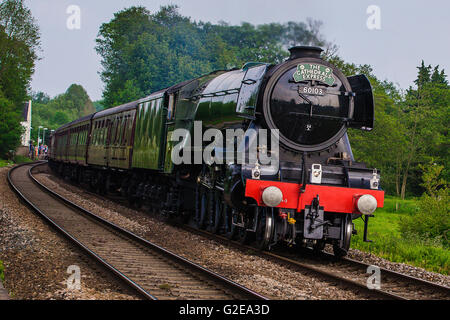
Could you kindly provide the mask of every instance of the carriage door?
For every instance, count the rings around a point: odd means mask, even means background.
[[[171,155],[174,143],[171,140],[173,132],[175,129],[175,113],[176,99],[175,92],[169,95],[167,111],[166,129],[166,133],[165,138],[166,136],[165,146],[164,169],[164,173],[171,173],[173,166]]]
[[[107,132],[105,147],[105,153],[106,157],[105,162],[106,166],[108,166],[110,165],[111,157],[111,148],[112,150],[111,141],[112,131],[114,115],[108,119],[106,120]]]

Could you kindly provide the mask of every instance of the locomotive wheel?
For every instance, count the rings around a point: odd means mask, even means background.
[[[198,186],[196,190],[196,210],[195,219],[196,225],[198,229],[204,229],[206,224],[208,201],[207,192],[202,187]]]
[[[249,243],[255,239],[255,233],[251,231],[247,231],[248,228],[252,228],[253,226],[253,220],[251,219],[249,219],[249,215],[246,215],[246,217],[244,221],[244,227],[237,227],[237,239],[240,243],[244,245]],[[257,216],[258,211],[258,207],[254,207],[254,213],[253,218]]]
[[[349,214],[342,218],[342,222],[344,226],[342,245],[340,240],[338,240],[334,242],[333,246],[333,250],[335,257],[340,258],[346,256],[350,247],[352,233],[353,229],[353,224],[352,222],[351,215]]]
[[[142,200],[142,199],[136,196],[129,194],[127,197],[128,202],[131,207],[137,209],[141,209],[142,205],[143,205]]]
[[[235,240],[237,231],[237,227],[233,225],[233,221],[234,221],[236,215],[236,211],[235,209],[231,209],[226,206],[226,211],[225,213],[227,214],[226,219],[226,237],[230,240]]]
[[[122,197],[126,197],[127,195],[127,190],[128,190],[127,186],[130,180],[128,179],[130,178],[125,178],[124,180],[123,178],[120,188],[120,194]]]
[[[143,205],[143,199],[140,197],[134,197],[134,199],[133,206],[137,209],[141,209]]]
[[[78,170],[77,183],[77,184],[81,185],[84,181],[84,177],[83,170],[85,170],[80,168],[80,170]]]
[[[237,227],[237,232],[236,230],[237,235],[237,239],[241,244],[245,245],[251,242],[252,236],[252,234],[245,229],[247,228]]]
[[[106,179],[105,186],[105,194],[109,194],[111,193],[112,185],[112,181],[111,181],[112,179],[111,174],[108,174]]]
[[[243,244],[247,244],[249,240],[248,233],[246,232],[246,228],[237,226],[238,225],[233,224],[233,222],[235,223],[240,222],[240,218],[238,210],[234,209],[232,209],[230,230],[227,234],[227,238],[231,240],[236,240]]]
[[[273,239],[274,229],[274,225],[273,210],[265,207],[259,207],[260,212],[256,232],[256,245],[260,250],[264,250],[268,248]]]
[[[139,199],[136,195],[138,186],[138,184],[134,179],[130,179],[130,181],[127,187],[126,192],[127,199],[130,206],[134,208],[139,209],[141,204],[139,203]]]
[[[324,250],[325,246],[325,241],[323,241],[319,240],[316,244],[313,245],[313,252],[317,254],[322,252]]]
[[[97,173],[96,186],[96,192],[101,195],[105,195],[106,194],[105,185],[104,173],[100,171]]]

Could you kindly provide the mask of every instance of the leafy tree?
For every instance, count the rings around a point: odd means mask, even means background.
[[[67,114],[62,111],[56,111],[53,117],[53,123],[57,124],[61,124],[62,125],[71,122],[71,120]]]
[[[324,44],[319,32],[320,24],[311,20],[309,24],[297,23],[279,24],[275,23],[256,26],[244,22],[239,26],[231,26],[223,22],[216,25],[210,23],[196,22],[179,14],[176,6],[167,6],[152,14],[144,7],[132,7],[116,13],[111,21],[102,25],[98,34],[96,50],[102,57],[103,70],[101,76],[105,84],[104,103],[106,107],[112,107],[144,96],[179,82],[187,80],[218,69],[228,69],[250,61],[264,61],[276,63],[281,61],[289,55],[285,48],[291,44]]]
[[[63,95],[62,103],[61,107],[67,108],[74,109],[77,115],[81,117],[95,112],[95,108],[87,93],[84,88],[80,85],[72,84],[67,90],[64,96]]]
[[[429,196],[435,196],[441,187],[446,187],[446,180],[441,176],[444,166],[436,164],[432,159],[427,165],[419,165],[419,166],[423,173],[422,177],[423,183],[421,184],[425,189]]]
[[[44,93],[33,94],[33,115],[33,127],[32,136],[33,140],[37,141],[38,128],[40,125],[49,129],[45,134],[49,134],[52,129],[54,130],[63,125],[79,118],[97,112],[85,89],[81,85],[73,84],[66,90],[66,92],[52,99],[46,99],[49,97]]]
[[[15,150],[15,148],[20,142],[20,138],[24,128],[17,124],[21,122],[20,114],[16,112],[16,108],[14,104],[3,96],[0,91],[0,152],[0,156],[4,156],[11,150]]]
[[[415,81],[417,88],[410,87],[406,94],[402,108],[401,120],[407,128],[405,133],[406,141],[406,151],[399,156],[403,158],[402,169],[402,182],[400,195],[403,199],[406,196],[408,180],[412,180],[412,185],[416,187],[415,193],[419,193],[421,190],[416,188],[420,185],[420,171],[419,164],[428,162],[432,156],[436,162],[444,165],[449,163],[448,144],[449,146],[448,132],[449,120],[450,88],[447,82],[444,70],[439,71],[438,67],[433,69],[431,65],[426,66],[423,61],[418,69],[418,75]],[[448,167],[445,171],[444,176],[448,178]]]
[[[40,40],[39,29],[29,9],[25,7],[23,0],[4,0],[0,4],[0,87],[3,92],[5,97],[20,106],[27,96],[27,91],[34,69],[37,58],[37,52],[40,46]]]
[[[27,100],[27,93],[37,58],[37,52],[39,49],[40,43],[39,29],[30,11],[24,4],[24,0],[3,0],[0,4],[0,115],[1,119],[0,124],[0,157],[4,157],[6,152],[10,150],[15,150],[19,144],[21,135],[23,129],[20,124],[23,102]]]
[[[448,85],[448,82],[447,77],[445,74],[444,70],[439,71],[439,65],[434,67],[433,73],[431,76],[431,82],[435,84],[442,85]]]
[[[100,111],[104,110],[104,101],[102,100],[97,100],[99,101],[94,101],[93,103],[94,107],[97,112]]]
[[[46,104],[47,103],[50,101],[50,97],[46,94],[43,92],[32,92],[31,97],[33,102],[34,101],[36,103]]]

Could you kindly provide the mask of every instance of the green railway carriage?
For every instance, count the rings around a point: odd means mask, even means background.
[[[64,162],[66,161],[66,157],[67,151],[66,152],[67,146],[68,136],[69,132],[67,128],[62,128],[55,134],[54,138],[56,141],[56,150],[54,154],[55,158],[55,160],[60,162]]]
[[[90,128],[90,123],[92,116],[90,115],[80,119],[76,122],[70,125],[68,129],[67,157],[67,161],[74,164],[81,165],[86,165],[86,155],[88,143],[88,139]]]
[[[91,139],[88,147],[87,158],[87,163],[90,165],[123,169],[130,169],[131,162],[132,148],[134,135],[133,130],[135,122],[137,102],[132,102],[121,106],[105,110],[94,114],[91,121]]]
[[[130,160],[132,155],[133,143],[133,128],[135,124],[136,110],[133,108],[113,115],[110,120],[111,126],[111,131],[108,140],[109,149],[107,151],[108,166],[116,168],[126,169],[130,169]]]

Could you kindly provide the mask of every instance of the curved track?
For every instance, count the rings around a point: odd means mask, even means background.
[[[266,298],[246,288],[165,249],[149,242],[99,217],[63,198],[41,184],[32,175],[32,169],[43,163],[21,165],[10,170],[8,174],[8,180],[11,186],[25,202],[55,228],[146,298],[151,299],[200,299],[204,300],[247,299],[266,299]]]
[[[380,288],[370,289],[367,286],[368,279],[371,275],[367,269],[372,265],[347,258],[336,260],[331,254],[323,253],[319,256],[314,256],[306,250],[300,255],[287,250],[281,253],[275,253],[267,251],[261,251],[251,246],[247,246],[235,241],[230,241],[226,237],[214,234],[185,225],[177,224],[177,226],[184,229],[220,242],[227,245],[231,245],[245,252],[251,250],[254,254],[259,255],[273,261],[287,265],[298,270],[305,271],[333,284],[356,291],[360,294],[361,298],[378,299],[421,300],[450,300],[450,288],[418,278],[417,278],[380,267]],[[97,197],[117,201],[124,205],[125,201],[121,201],[115,197],[111,198],[91,193]]]

